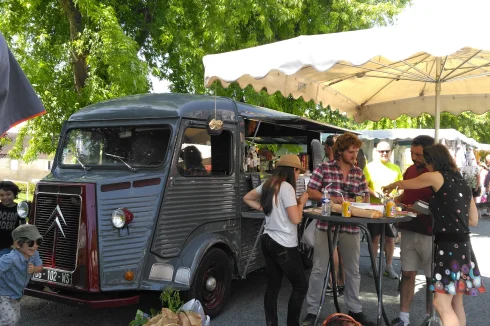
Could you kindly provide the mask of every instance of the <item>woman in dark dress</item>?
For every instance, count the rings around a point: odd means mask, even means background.
[[[466,325],[466,318],[463,303],[463,294],[474,296],[485,291],[478,265],[471,246],[469,226],[476,226],[478,219],[478,212],[473,198],[471,189],[459,172],[457,167],[445,145],[437,144],[424,149],[424,158],[429,172],[425,173],[414,179],[398,181],[382,188],[385,192],[389,193],[394,189],[418,189],[430,186],[434,189],[434,194],[429,204],[434,220],[435,249],[434,254],[435,262],[431,288],[435,293],[434,306],[442,320],[444,326],[457,326]]]

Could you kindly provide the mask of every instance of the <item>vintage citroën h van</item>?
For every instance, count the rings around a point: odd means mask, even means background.
[[[190,296],[201,300],[207,314],[213,316],[220,312],[229,297],[232,278],[245,278],[246,273],[264,267],[260,252],[254,245],[263,220],[243,217],[242,213],[249,209],[242,202],[242,197],[273,168],[273,162],[263,162],[253,170],[246,164],[252,139],[258,144],[267,144],[271,148],[297,148],[303,152],[304,162],[312,170],[311,143],[313,139],[319,140],[321,132],[339,133],[343,129],[280,112],[244,104],[225,98],[180,94],[145,94],[107,101],[90,106],[74,114],[64,125],[50,174],[37,184],[30,224],[35,222],[44,239],[39,251],[44,264],[44,271],[35,275],[25,294],[51,300],[93,307],[102,307],[135,304],[146,291],[160,291],[167,287],[189,291]],[[219,130],[210,129],[209,122],[213,119],[224,122]]]

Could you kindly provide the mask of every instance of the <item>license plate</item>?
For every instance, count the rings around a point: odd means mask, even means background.
[[[51,282],[58,283],[65,285],[71,285],[72,283],[72,274],[69,272],[65,272],[56,270],[48,269],[43,269],[43,271],[39,273],[35,273],[33,276],[33,280],[42,280]]]

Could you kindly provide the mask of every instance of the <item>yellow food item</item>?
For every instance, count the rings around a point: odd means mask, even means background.
[[[355,217],[374,218],[382,218],[383,216],[382,212],[378,210],[364,209],[356,207],[350,206],[351,215]],[[342,213],[342,205],[340,204],[332,204],[332,210],[333,212]]]

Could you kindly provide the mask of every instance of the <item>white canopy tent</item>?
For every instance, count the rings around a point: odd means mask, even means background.
[[[384,117],[394,119],[403,114],[417,116],[424,112],[435,115],[435,138],[439,139],[440,112],[445,111],[455,114],[468,110],[480,114],[490,110],[490,38],[484,36],[484,31],[490,30],[490,22],[485,11],[472,10],[476,7],[459,6],[452,17],[441,14],[415,24],[321,35],[302,36],[279,42],[231,52],[204,56],[203,60],[205,68],[205,84],[208,88],[217,79],[226,87],[236,81],[243,89],[250,84],[257,91],[265,88],[270,95],[278,91],[285,95],[300,98],[337,109],[358,121],[378,120]]]
[[[367,157],[368,163],[377,157],[375,149],[378,142],[383,140],[389,142],[392,148],[392,161],[399,166],[403,171],[412,163],[410,153],[410,144],[413,139],[420,135],[434,136],[434,129],[387,129],[385,130],[364,130],[359,137],[363,140],[363,150]],[[462,167],[473,164],[474,156],[471,155],[472,149],[477,148],[480,144],[472,138],[466,136],[460,132],[454,129],[441,129],[439,134],[440,136],[440,142],[445,144],[455,159],[458,166]]]

